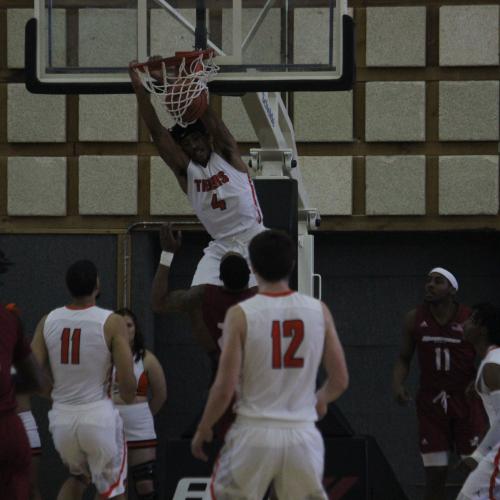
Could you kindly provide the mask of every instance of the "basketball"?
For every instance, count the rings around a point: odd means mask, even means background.
[[[192,94],[198,92],[198,87],[197,82],[178,79],[179,83],[176,83],[168,87],[166,91],[164,101],[167,110],[175,119],[180,119],[184,122],[191,123],[200,118],[207,108],[208,104],[208,91],[205,89],[191,101]]]

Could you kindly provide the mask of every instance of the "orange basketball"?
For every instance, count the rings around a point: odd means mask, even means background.
[[[175,83],[167,88],[164,100],[167,111],[176,118],[180,118],[185,122],[193,122],[200,118],[207,108],[208,104],[208,92],[205,90],[188,104],[191,99],[191,94],[197,91],[197,86],[196,82],[178,79],[179,83]]]
[[[207,91],[205,90],[197,97],[193,101],[188,107],[182,118],[186,122],[193,122],[199,119],[203,114],[207,108],[208,104]]]

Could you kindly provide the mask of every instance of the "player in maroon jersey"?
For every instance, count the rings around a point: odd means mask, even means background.
[[[486,420],[481,401],[475,396],[468,395],[467,390],[475,380],[475,353],[472,345],[463,338],[463,324],[472,311],[466,306],[455,301],[459,283],[450,272],[442,268],[434,268],[429,273],[426,280],[424,303],[407,313],[402,344],[393,372],[393,391],[396,401],[402,405],[409,404],[411,397],[404,384],[408,375],[413,354],[417,351],[420,376],[416,405],[419,428],[420,447],[426,476],[426,489],[425,500],[441,500],[446,498],[445,487],[450,452],[454,451],[461,456],[470,455],[486,430]]]
[[[24,394],[47,389],[49,383],[42,370],[31,351],[29,344],[23,335],[20,321],[12,304],[6,306],[0,303],[0,457],[0,473],[1,497],[7,499],[28,500],[30,488],[30,473],[31,451],[26,432],[22,422],[15,411],[17,406],[15,394]],[[0,249],[0,274],[6,272],[10,263]],[[12,365],[16,370],[16,376],[11,375]]]
[[[247,262],[243,256],[234,252],[229,252],[222,257],[220,264],[220,276],[223,286],[209,284],[197,285],[187,289],[170,291],[168,283],[169,270],[173,255],[181,245],[181,233],[174,235],[171,225],[167,223],[160,228],[160,241],[162,249],[162,255],[152,284],[152,307],[154,312],[161,313],[181,312],[189,314],[193,333],[197,341],[204,349],[210,358],[212,365],[213,375],[215,375],[219,356],[221,351],[220,342],[225,314],[230,307],[254,295],[257,291],[257,287],[248,288],[250,272]],[[233,418],[230,408],[219,422],[215,432],[222,437]]]

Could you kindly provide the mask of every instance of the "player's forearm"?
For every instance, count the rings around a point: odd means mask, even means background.
[[[235,391],[228,388],[216,385],[213,385],[210,391],[208,400],[203,414],[198,427],[204,429],[211,429],[224,413],[233,399],[232,398]]]
[[[347,375],[343,377],[336,377],[332,379],[328,378],[325,382],[317,392],[317,398],[322,400],[327,404],[336,400],[347,390],[348,386],[348,377]]]
[[[119,387],[119,395],[122,400],[127,404],[131,404],[135,401],[136,393],[136,381],[133,375],[125,378],[119,374],[118,376],[120,380]]]
[[[160,313],[165,312],[167,306],[168,292],[168,287],[169,267],[159,264],[157,270],[153,279],[151,295],[151,302],[152,308],[155,313]]]

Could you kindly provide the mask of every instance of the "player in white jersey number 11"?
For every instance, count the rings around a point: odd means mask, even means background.
[[[56,309],[41,319],[37,327],[32,344],[33,352],[43,366],[48,366],[53,377],[52,408],[49,412],[49,427],[56,449],[70,472],[70,476],[63,485],[58,495],[58,500],[73,500],[81,497],[90,482],[94,483],[102,498],[125,498],[125,484],[127,473],[127,450],[121,417],[110,398],[111,369],[114,364],[120,384],[118,389],[123,402],[132,403],[135,397],[136,382],[133,369],[133,361],[124,318],[110,311],[96,306],[96,299],[100,290],[100,283],[95,265],[87,260],[80,260],[70,266],[66,274],[66,283],[72,297],[71,304]]]

